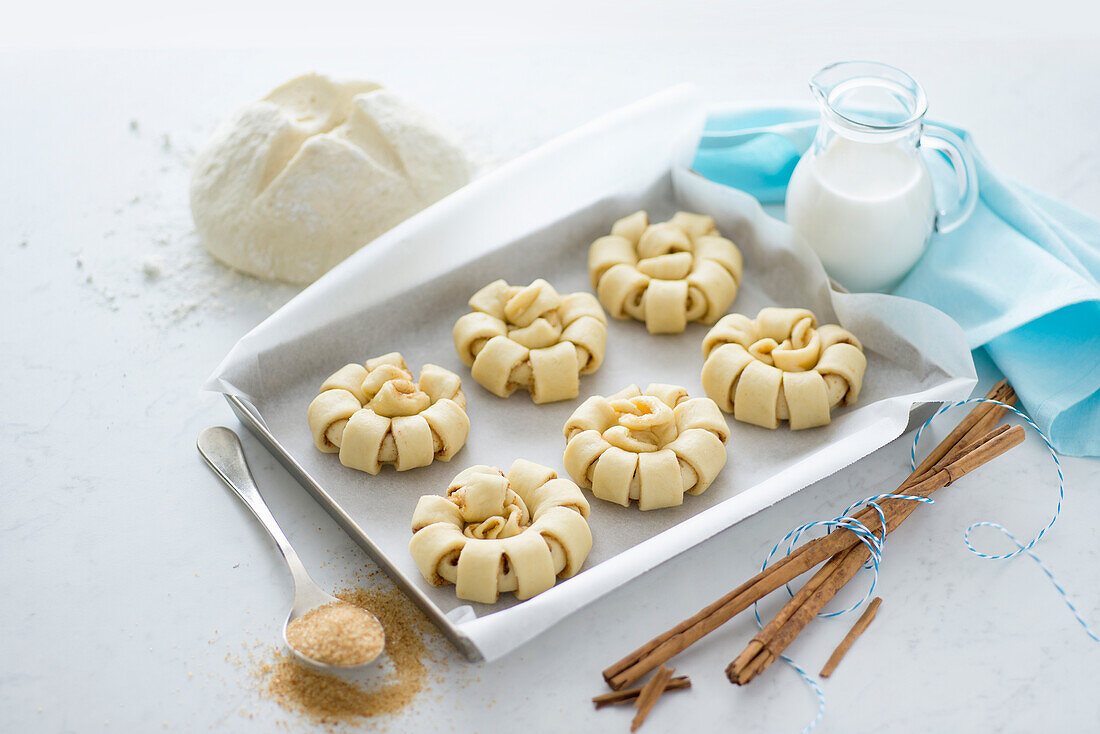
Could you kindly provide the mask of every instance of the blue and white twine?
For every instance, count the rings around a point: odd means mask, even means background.
[[[974,522],[965,529],[963,537],[968,550],[979,557],[990,560],[1004,560],[1025,553],[1033,559],[1051,582],[1077,621],[1089,637],[1096,642],[1100,642],[1100,638],[1081,615],[1067,592],[1057,580],[1049,567],[1034,553],[1033,548],[1054,525],[1061,514],[1065,494],[1064,487],[1064,477],[1057,453],[1046,435],[1028,416],[1014,407],[998,401],[985,398],[972,398],[943,406],[918,429],[910,452],[911,466],[916,469],[916,447],[922,433],[933,419],[947,410],[969,403],[988,403],[1001,406],[1014,413],[1035,430],[1044,442],[1055,465],[1059,480],[1057,505],[1050,522],[1037,533],[1028,543],[1024,544],[1011,532],[1001,524],[989,521]],[[1016,546],[1016,550],[1006,554],[996,555],[984,553],[975,548],[970,539],[971,532],[978,527],[988,527],[998,530]]]
[[[974,522],[964,530],[963,539],[969,551],[982,558],[990,560],[1005,560],[1025,552],[1039,565],[1085,632],[1093,641],[1100,642],[1100,638],[1081,615],[1066,591],[1051,571],[1032,549],[1054,525],[1061,513],[1064,496],[1064,477],[1057,454],[1047,437],[1039,427],[1021,411],[1002,402],[986,398],[971,398],[942,406],[916,432],[910,454],[911,466],[914,471],[917,465],[916,454],[918,443],[924,431],[936,417],[949,410],[966,404],[987,403],[998,405],[1014,413],[1035,430],[1048,448],[1057,470],[1059,482],[1057,507],[1051,520],[1026,545],[999,523],[988,521]],[[804,533],[814,527],[823,527],[829,531],[840,528],[849,530],[869,549],[870,557],[864,568],[872,572],[871,583],[865,595],[853,605],[843,610],[818,613],[822,617],[833,617],[853,611],[871,599],[878,577],[886,536],[885,516],[879,502],[886,499],[896,499],[935,504],[932,499],[913,495],[891,494],[879,494],[854,503],[835,519],[807,523],[792,530],[774,546],[762,565],[762,570],[767,567],[781,547],[786,544],[786,554],[790,554]],[[1015,551],[1000,555],[986,554],[975,548],[970,539],[971,532],[978,527],[989,527],[1000,531],[1017,547]],[[802,730],[802,734],[810,733],[823,719],[826,706],[824,691],[818,681],[786,655],[780,655],[781,659],[789,665],[813,691],[818,701],[818,710],[814,719]],[[879,517],[882,529],[878,535],[852,516],[859,507],[871,507]],[[756,603],[754,613],[758,626],[764,628]],[[789,584],[786,591],[793,596]]]

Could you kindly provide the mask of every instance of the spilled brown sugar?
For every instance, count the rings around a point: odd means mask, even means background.
[[[341,601],[319,607],[294,620],[288,625],[286,633],[288,644],[301,654],[313,660],[335,666],[346,667],[360,665],[375,659],[382,650],[384,642],[384,631],[378,620],[366,610],[352,604]]]
[[[327,724],[354,723],[366,718],[393,715],[405,709],[428,684],[431,664],[439,662],[425,639],[439,635],[419,610],[394,587],[382,589],[346,589],[336,594],[343,602],[369,611],[377,617],[385,631],[385,650],[387,674],[380,679],[369,677],[365,680],[319,672],[298,662],[288,653],[277,653],[272,661],[262,663],[255,672],[260,679],[262,693],[285,709],[300,714],[316,723]]]

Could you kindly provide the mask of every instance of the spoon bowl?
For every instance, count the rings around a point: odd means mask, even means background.
[[[313,581],[259,492],[245,457],[241,443],[235,432],[226,427],[209,427],[198,436],[197,447],[206,462],[222,480],[252,512],[272,537],[283,556],[291,573],[294,585],[293,603],[282,630],[283,641],[297,660],[319,671],[347,673],[364,670],[377,664],[384,646],[384,638],[375,657],[358,665],[339,666],[310,658],[292,646],[287,637],[287,630],[292,622],[314,610],[341,601],[323,590]],[[384,630],[376,617],[366,610],[361,610],[378,625],[384,636]]]

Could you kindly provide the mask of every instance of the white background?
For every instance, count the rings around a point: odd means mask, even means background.
[[[842,58],[874,58],[906,68],[928,89],[932,115],[969,128],[999,170],[1100,217],[1100,84],[1095,12],[1082,3],[689,3],[419,4],[258,7],[223,3],[52,3],[6,9],[0,41],[0,265],[6,281],[0,292],[0,502],[0,613],[0,731],[269,731],[276,721],[301,722],[256,697],[237,658],[245,645],[276,640],[290,584],[270,540],[206,469],[192,446],[199,430],[214,423],[236,424],[222,401],[196,387],[236,339],[294,292],[230,273],[206,258],[190,230],[186,162],[215,123],[237,105],[306,69],[376,79],[430,107],[498,159],[511,157],[604,112],[678,81],[696,81],[714,102],[807,99],[805,81],[816,68]],[[1056,500],[1054,471],[1031,440],[922,508],[890,542],[878,591],[885,600],[878,619],[825,687],[830,703],[820,731],[1090,730],[1100,709],[1095,693],[1100,649],[1076,624],[1038,568],[1025,558],[998,564],[973,558],[961,544],[961,531],[970,521],[996,518],[1028,537],[1048,521]],[[834,515],[855,499],[892,488],[905,475],[908,437],[715,538],[608,596],[495,665],[468,666],[456,657],[404,718],[380,722],[392,730],[627,730],[631,710],[593,712],[586,699],[602,690],[599,669],[751,575],[776,540],[795,524]],[[744,690],[726,684],[722,670],[753,633],[752,615],[743,615],[674,662],[696,682],[692,692],[672,694],[656,707],[644,731],[797,731],[815,715],[814,698],[793,673],[779,665]],[[1099,461],[1067,459],[1065,515],[1038,548],[1089,619],[1100,625]],[[255,473],[276,515],[323,586],[343,586],[370,564],[292,480],[246,435]],[[816,621],[790,652],[815,671],[855,617]],[[983,546],[1002,551],[1003,541],[982,535]]]

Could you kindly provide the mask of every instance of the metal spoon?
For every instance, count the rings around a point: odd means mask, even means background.
[[[241,443],[235,432],[225,427],[209,427],[200,434],[197,441],[198,450],[211,468],[239,497],[266,529],[279,548],[290,570],[294,585],[293,604],[282,631],[284,643],[300,661],[320,670],[345,672],[359,670],[376,662],[378,656],[357,666],[336,666],[309,658],[287,643],[287,628],[293,621],[314,609],[342,601],[325,592],[313,581],[259,492],[246,460]],[[377,622],[377,618],[362,610]]]

